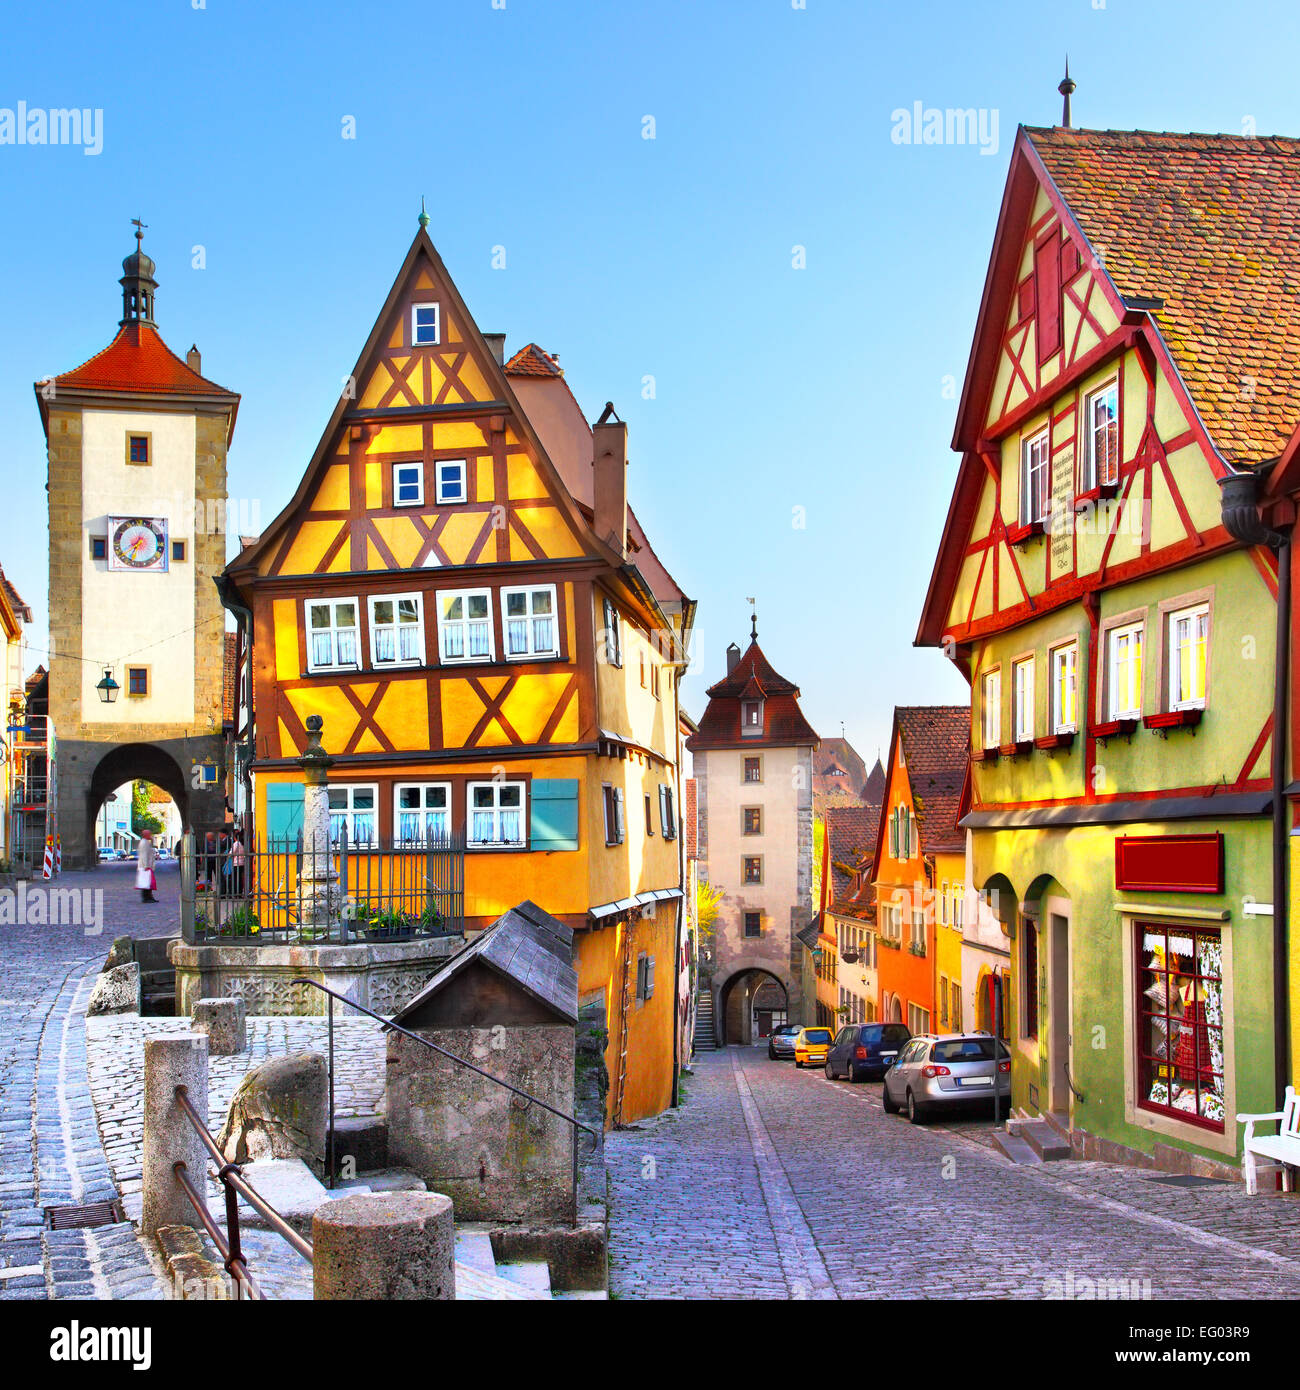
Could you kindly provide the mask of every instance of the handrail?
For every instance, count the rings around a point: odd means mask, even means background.
[[[1067,1057],[1064,1061],[1064,1074],[1069,1088],[1078,1102],[1083,1103],[1085,1099],[1084,1094],[1079,1090],[1075,1084],[1070,1071],[1069,1060]]]
[[[424,1046],[508,1090],[530,1104],[534,1104],[592,1136],[593,1153],[599,1144],[601,1136],[596,1130],[570,1115],[527,1093],[459,1056],[406,1029],[372,1010],[312,979],[301,977],[291,982],[313,987],[379,1022],[386,1031],[396,1032]],[[333,1119],[331,1115],[331,1139],[333,1128]],[[331,1062],[331,1083],[334,1069]]]
[[[241,1164],[228,1162],[190,1098],[187,1085],[178,1084],[173,1096],[203,1145],[218,1166],[217,1176],[225,1192],[227,1233],[224,1238],[207,1208],[206,1201],[196,1190],[188,1175],[187,1164],[179,1160],[173,1164],[173,1172],[183,1188],[201,1223],[223,1258],[225,1269],[254,1300],[264,1297],[252,1277],[241,1249],[238,1207],[238,1197],[242,1196],[298,1254],[310,1264],[314,1257],[313,1247],[282,1218],[244,1178]]]

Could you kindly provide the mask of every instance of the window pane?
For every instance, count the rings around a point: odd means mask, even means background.
[[[419,603],[417,599],[407,598],[398,601],[398,621],[408,623],[418,621],[419,611]]]
[[[552,593],[548,590],[539,590],[533,592],[531,596],[532,602],[532,610],[535,615],[542,614],[550,614],[552,610]]]
[[[374,621],[386,624],[393,622],[393,604],[389,599],[375,602],[374,609]]]
[[[472,804],[476,807],[491,807],[495,804],[493,788],[480,786],[473,789],[472,796]]]
[[[484,594],[473,594],[468,597],[468,615],[470,619],[481,619],[486,617],[488,613],[488,596]]]
[[[331,810],[338,809],[346,809],[348,805],[348,793],[346,789],[328,789],[328,805]]]
[[[313,604],[309,606],[310,624],[313,629],[330,628],[330,610],[328,604]]]
[[[506,594],[506,611],[508,616],[521,616],[527,614],[527,594],[514,592]]]
[[[370,789],[356,789],[353,793],[353,805],[355,809],[372,809],[374,805],[374,792]]]
[[[522,788],[510,785],[499,787],[499,804],[503,807],[520,806]]]
[[[340,603],[335,606],[335,627],[351,627],[356,625],[356,612],[355,605],[351,603]]]
[[[406,809],[419,807],[421,794],[419,787],[401,787],[399,791],[399,807]]]
[[[452,621],[460,621],[463,615],[463,603],[460,595],[445,595],[443,599],[443,617]]]

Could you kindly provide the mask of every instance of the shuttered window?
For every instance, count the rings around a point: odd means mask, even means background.
[[[530,845],[533,850],[577,850],[579,846],[578,816],[579,812],[578,779],[533,779],[531,784],[531,826]]]

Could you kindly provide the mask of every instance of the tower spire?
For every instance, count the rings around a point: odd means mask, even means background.
[[[749,597],[745,600],[751,605],[751,642],[757,642],[757,636],[756,601],[754,597]]]
[[[155,263],[142,250],[143,231],[148,227],[139,217],[132,219],[137,245],[136,250],[122,261],[124,273],[119,282],[123,288],[123,316],[118,326],[139,322],[154,323],[154,295],[158,286],[154,277]]]
[[[425,200],[422,194],[421,203],[421,211],[418,217],[418,221],[421,228],[426,229],[429,224],[430,219],[425,208]]]
[[[1078,85],[1070,78],[1067,53],[1064,78],[1058,85],[1058,92],[1063,96],[1063,109],[1062,126],[1067,129],[1071,127],[1071,96]]]

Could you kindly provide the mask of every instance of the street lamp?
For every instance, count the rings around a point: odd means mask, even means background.
[[[111,704],[115,700],[120,688],[118,684],[113,678],[111,667],[105,667],[103,677],[96,687],[102,702]]]

